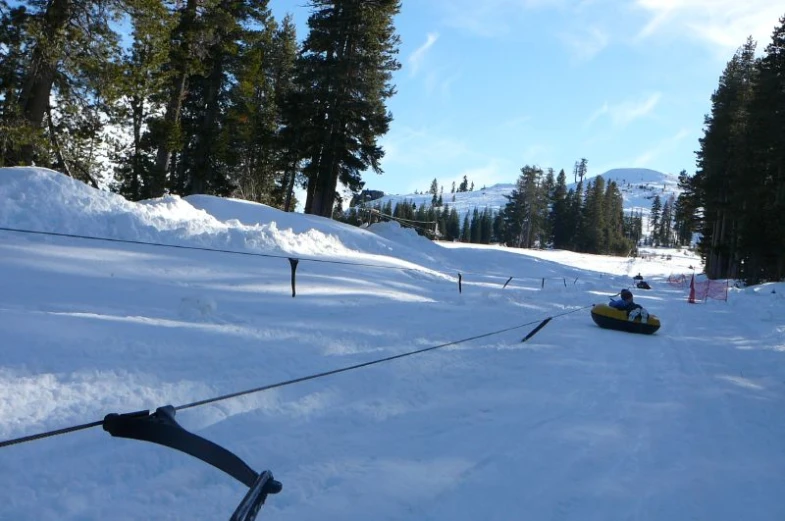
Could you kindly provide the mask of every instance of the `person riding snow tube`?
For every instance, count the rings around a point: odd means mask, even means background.
[[[609,304],[597,304],[592,307],[591,314],[593,321],[602,328],[612,329],[636,333],[651,334],[657,331],[660,327],[660,322],[657,316],[652,315],[640,305],[634,302],[632,293],[625,288],[621,293],[621,300],[611,300]]]

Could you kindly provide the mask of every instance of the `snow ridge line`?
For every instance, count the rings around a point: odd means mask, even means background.
[[[583,310],[593,306],[593,304],[550,316],[542,320],[534,320],[526,323],[441,344],[403,353],[309,375],[237,392],[197,401],[174,407],[174,411],[178,411],[249,394],[270,390],[325,377],[398,359],[487,337],[522,328],[534,324],[539,324],[520,341],[525,342],[540,330],[553,319]],[[103,425],[105,420],[101,420],[7,440],[0,441],[0,448],[87,429]]]

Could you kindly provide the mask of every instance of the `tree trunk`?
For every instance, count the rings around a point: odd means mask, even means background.
[[[188,64],[191,52],[190,45],[190,36],[196,17],[197,0],[188,0],[180,24],[180,28],[183,32],[179,52],[171,56],[170,64],[174,66],[176,75],[167,105],[164,120],[165,135],[160,137],[161,141],[157,153],[155,171],[151,183],[149,197],[159,197],[163,195],[166,187],[166,177],[169,170],[173,151],[172,135],[179,127],[182,103],[186,93],[187,80],[190,68]]]
[[[44,116],[49,105],[51,91],[57,71],[57,65],[61,58],[62,47],[59,36],[72,14],[73,5],[71,0],[51,0],[43,17],[41,40],[37,42],[33,50],[29,68],[26,73],[21,92],[19,102],[24,120],[32,127],[40,129],[44,123]],[[33,144],[25,143],[21,148],[19,160],[20,164],[32,164],[35,153]]]
[[[292,206],[293,193],[296,175],[297,173],[297,165],[298,161],[297,159],[293,159],[290,166],[284,174],[284,184],[285,196],[284,211],[287,212],[293,211]]]

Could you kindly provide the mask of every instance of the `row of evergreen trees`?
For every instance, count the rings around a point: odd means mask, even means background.
[[[672,247],[691,245],[692,240],[694,216],[689,213],[690,209],[686,206],[684,197],[675,198],[672,194],[663,202],[659,194],[654,196],[651,208],[649,227],[651,232],[646,240],[650,245]],[[682,171],[680,176],[686,176],[686,171]]]
[[[757,43],[750,37],[726,65],[711,99],[711,111],[705,118],[704,132],[697,155],[697,173],[693,176],[681,175],[680,184],[685,191],[680,203],[683,212],[696,215],[695,226],[703,235],[698,247],[706,262],[706,273],[711,278],[741,278],[752,284],[767,280],[783,280],[785,276],[785,15],[772,33],[772,40],[761,57],[755,57]]]
[[[552,247],[590,253],[629,255],[642,236],[642,215],[624,213],[622,196],[615,182],[606,183],[601,176],[579,181],[577,187],[568,189],[564,169],[555,176],[553,168],[545,172],[540,167],[526,166],[521,169],[521,173],[504,207],[496,211],[487,208],[468,211],[461,220],[454,205],[423,204],[418,207],[415,203],[404,200],[393,206],[392,201],[369,206],[381,214],[399,219],[406,226],[412,226],[423,235],[449,240],[477,243],[502,243],[512,247]],[[369,213],[367,208],[350,208],[341,219],[357,225],[384,218]]]
[[[628,254],[634,250],[642,232],[640,216],[624,215],[622,195],[614,181],[606,183],[602,176],[585,179],[581,176],[576,187],[567,189],[565,171],[561,170],[555,177],[553,168],[545,172],[541,168],[527,165],[521,169],[521,173],[511,194],[507,196],[508,202],[500,213],[503,225],[501,239],[510,246],[530,248],[536,245],[542,246],[551,245],[555,248],[589,253],[610,254]]]
[[[363,186],[362,171],[379,172],[383,152],[376,139],[386,133],[392,118],[384,103],[396,92],[390,82],[392,73],[401,67],[396,58],[399,42],[392,19],[400,11],[400,0],[310,0],[309,33],[300,45],[290,16],[279,22],[270,13],[267,0],[47,0],[0,1],[0,166],[30,165],[47,166],[99,185],[107,163],[116,167],[117,186],[111,187],[132,199],[159,197],[167,191],[178,194],[202,193],[237,196],[290,210],[294,208],[293,189],[298,184],[306,188],[305,212],[328,216],[332,214],[338,180],[355,191]]]

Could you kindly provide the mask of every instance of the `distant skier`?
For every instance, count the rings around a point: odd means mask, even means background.
[[[621,300],[613,300],[608,304],[612,307],[627,312],[629,321],[634,321],[635,317],[641,316],[641,323],[647,323],[649,314],[642,306],[634,302],[632,292],[627,289],[623,289],[620,294]]]

